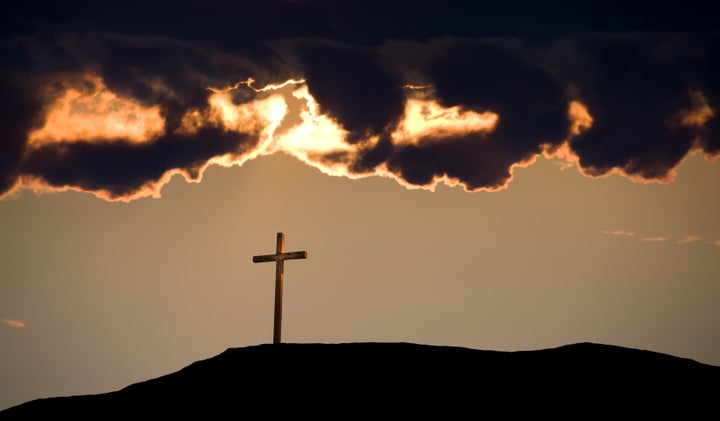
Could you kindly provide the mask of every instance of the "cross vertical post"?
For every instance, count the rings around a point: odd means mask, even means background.
[[[284,260],[276,260],[276,267],[275,291],[274,310],[274,318],[273,339],[273,343],[280,343],[281,341],[282,302],[283,293],[284,271]],[[276,254],[280,254],[284,252],[285,238],[283,233],[278,233],[277,235]]]
[[[284,266],[284,260],[306,259],[308,255],[306,251],[290,252],[285,253],[285,237],[283,233],[277,233],[276,250],[276,254],[253,256],[253,263],[275,261],[276,263],[275,292],[274,313],[273,344],[281,343],[282,302],[283,294]]]

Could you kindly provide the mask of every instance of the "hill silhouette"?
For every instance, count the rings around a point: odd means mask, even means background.
[[[37,399],[0,411],[0,419],[142,419],[151,418],[212,419],[291,416],[342,419],[363,416],[376,418],[441,417],[445,419],[468,417],[515,418],[519,416],[552,416],[556,418],[590,419],[609,416],[620,418],[653,416],[716,419],[720,401],[720,367],[655,352],[602,344],[580,343],[539,350],[506,352],[409,343],[381,343],[366,342],[331,344],[267,344],[229,349],[214,357],[196,362],[176,372],[107,393]]]

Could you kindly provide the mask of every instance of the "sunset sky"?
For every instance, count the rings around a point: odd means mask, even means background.
[[[651,350],[720,366],[720,165],[720,41],[716,15],[691,1],[672,7],[602,3],[562,4],[455,2],[207,1],[199,2],[71,2],[3,4],[0,23],[0,409],[43,397],[101,393],[167,374],[232,348],[272,342],[274,269],[271,263],[253,264],[251,256],[274,253],[276,232],[285,233],[287,251],[307,250],[308,260],[286,261],[283,318],[284,343],[409,342],[505,351],[532,350],[585,341]]]

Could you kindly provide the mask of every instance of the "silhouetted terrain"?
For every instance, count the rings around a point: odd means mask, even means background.
[[[271,418],[296,416],[330,419],[355,419],[360,416],[377,419],[419,417],[448,419],[467,418],[515,419],[519,416],[550,416],[556,418],[595,419],[599,416],[623,419],[661,416],[665,419],[720,419],[720,367],[655,352],[591,343],[581,343],[543,350],[508,352],[406,343],[348,343],[344,344],[268,344],[230,349],[212,358],[196,362],[179,371],[108,393],[33,400],[0,412],[0,419],[146,419],[152,417],[163,419],[224,419]]]

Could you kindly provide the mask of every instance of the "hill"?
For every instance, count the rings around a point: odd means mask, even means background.
[[[530,415],[580,419],[610,416],[621,418],[654,416],[717,419],[720,393],[720,368],[665,354],[610,345],[581,343],[540,350],[507,352],[407,343],[286,344],[231,348],[214,357],[196,362],[174,373],[128,386],[113,392],[91,395],[55,397],[33,400],[0,412],[1,420],[56,418],[84,419],[149,418],[195,418],[206,419],[293,416],[320,418],[393,417],[439,416],[445,419],[488,416],[507,418]]]

